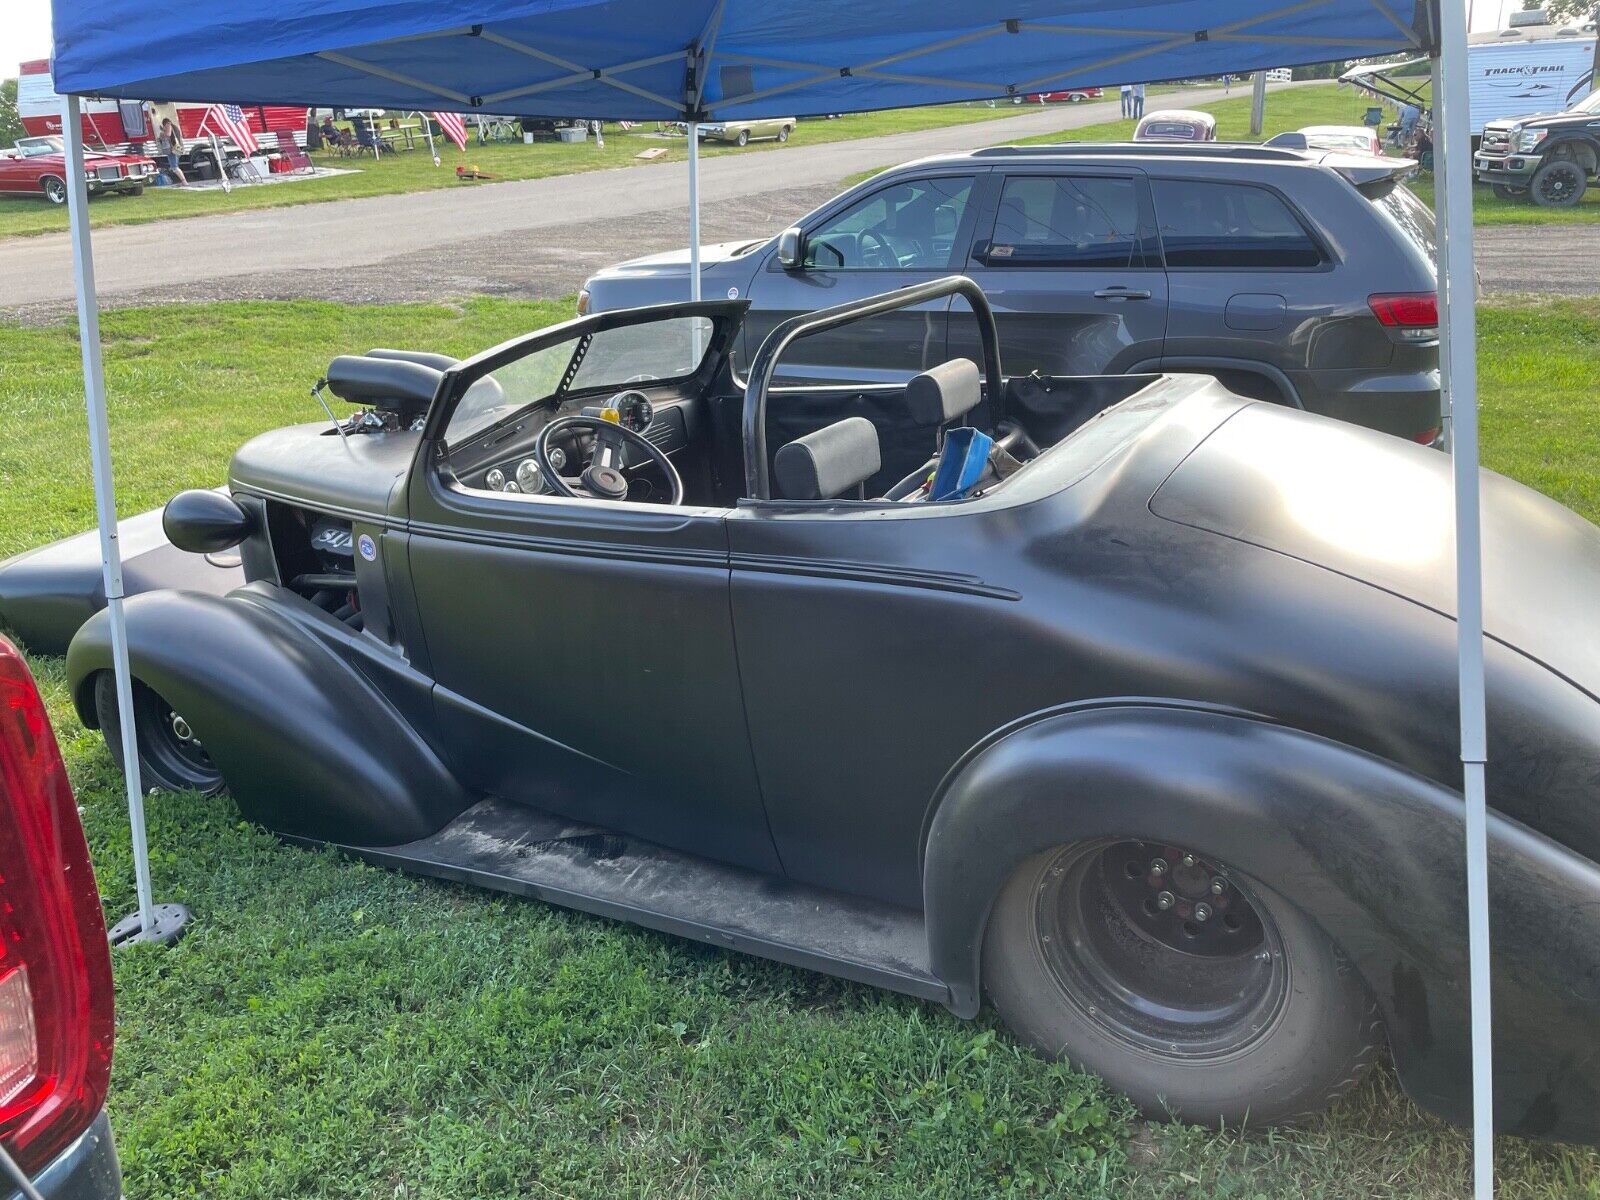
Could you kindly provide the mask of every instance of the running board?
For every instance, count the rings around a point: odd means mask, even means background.
[[[337,849],[378,865],[524,896],[947,1004],[950,990],[928,971],[925,925],[920,912],[822,889],[693,856],[509,802],[488,799],[474,805],[434,835],[404,845],[385,847],[338,845]]]

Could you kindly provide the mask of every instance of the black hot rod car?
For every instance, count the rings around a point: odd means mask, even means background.
[[[363,409],[345,421],[272,431],[237,451],[226,494],[185,492],[165,509],[166,534],[185,551],[241,554],[249,583],[225,597],[164,589],[133,597],[126,608],[144,778],[164,788],[231,789],[243,813],[293,841],[335,844],[369,861],[564,904],[921,996],[971,1016],[985,994],[1020,1038],[1095,1070],[1150,1111],[1208,1121],[1282,1120],[1323,1107],[1387,1044],[1404,1085],[1424,1107],[1461,1120],[1470,1094],[1450,490],[1446,457],[1384,435],[1234,395],[1207,377],[1005,378],[988,304],[972,282],[956,277],[792,319],[771,334],[740,383],[729,361],[744,305],[727,301],[602,313],[515,340],[465,360],[389,350],[335,360],[326,386]],[[1584,1142],[1600,1130],[1600,663],[1600,531],[1546,498],[1484,473],[1497,1118],[1502,1129]],[[796,339],[959,293],[973,308],[985,361],[954,360],[895,386],[773,388],[774,366]],[[98,614],[72,640],[68,676],[83,721],[108,730],[116,718],[108,623]]]

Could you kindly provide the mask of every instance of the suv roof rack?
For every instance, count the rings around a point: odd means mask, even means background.
[[[1211,142],[1188,144],[1151,142],[1091,143],[1064,142],[1045,144],[988,147],[972,151],[971,157],[1021,157],[1033,155],[1064,155],[1105,156],[1156,155],[1164,157],[1227,157],[1274,161],[1307,162],[1304,152],[1249,143]]]

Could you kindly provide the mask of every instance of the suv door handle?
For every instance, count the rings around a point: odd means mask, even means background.
[[[1095,298],[1113,300],[1146,300],[1152,298],[1152,292],[1147,289],[1134,289],[1118,285],[1096,290],[1093,294]]]

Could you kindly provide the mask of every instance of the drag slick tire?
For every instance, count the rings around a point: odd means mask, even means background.
[[[1316,1113],[1353,1086],[1377,1052],[1382,1034],[1374,1003],[1354,969],[1322,931],[1295,906],[1256,882],[1175,846],[1135,841],[1096,841],[1055,848],[1024,863],[1003,888],[989,920],[983,954],[984,990],[1012,1032],[1041,1051],[1096,1073],[1153,1119],[1178,1119],[1210,1126],[1278,1123]]]
[[[224,788],[223,777],[186,721],[150,687],[135,679],[133,686],[133,702],[141,778],[144,788],[165,791],[193,791],[214,796]],[[95,680],[94,704],[102,733],[118,770],[125,770],[120,733],[115,678],[111,671],[100,671]]]

